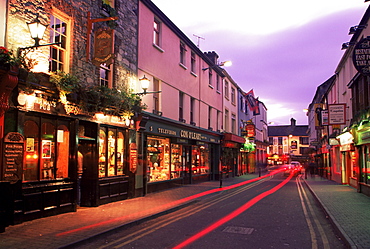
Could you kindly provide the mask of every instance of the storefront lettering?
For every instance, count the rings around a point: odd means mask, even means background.
[[[177,136],[177,132],[176,131],[162,128],[158,128],[158,132],[162,134],[173,135],[173,136]]]
[[[202,140],[203,136],[202,138],[202,134],[188,131],[182,130],[180,132],[180,137],[191,139],[198,140]]]

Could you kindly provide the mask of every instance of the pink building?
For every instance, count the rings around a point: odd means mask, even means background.
[[[148,78],[150,82],[147,94],[143,96],[143,101],[147,106],[141,125],[143,130],[142,137],[144,151],[143,156],[146,163],[142,186],[144,190],[149,192],[168,187],[172,184],[185,183],[190,183],[194,181],[215,179],[218,175],[220,170],[221,134],[223,127],[223,71],[218,62],[218,55],[213,52],[205,54],[150,1],[139,1],[138,73],[138,79]],[[135,92],[141,92],[140,83],[132,86]]]

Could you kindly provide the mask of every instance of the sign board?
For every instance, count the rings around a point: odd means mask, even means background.
[[[322,110],[321,113],[321,121],[323,126],[325,126],[329,125],[328,112],[328,110]]]
[[[4,137],[3,164],[4,165],[2,175],[2,179],[5,181],[10,181],[11,185],[22,179],[23,160],[24,150],[24,138],[22,134],[15,132],[10,132]]]
[[[113,61],[114,56],[113,47],[114,33],[113,29],[107,29],[109,28],[105,29],[99,29],[99,30],[95,32],[95,42],[94,53],[93,62],[96,66],[100,66],[102,64],[106,64],[106,66],[109,66]]]
[[[356,45],[353,51],[352,57],[353,63],[355,67],[359,73],[366,76],[370,76],[370,38],[368,37],[364,37],[366,38],[361,39]]]
[[[136,143],[131,143],[130,146],[130,171],[134,173],[135,172],[136,172],[138,161],[137,159],[138,155],[137,151],[137,147]]]
[[[328,113],[329,125],[336,125],[345,124],[346,122],[346,104],[329,104],[328,107]]]

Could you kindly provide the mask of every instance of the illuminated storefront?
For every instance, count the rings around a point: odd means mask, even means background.
[[[218,133],[213,132],[202,129],[195,129],[191,126],[171,121],[149,114],[149,120],[146,125],[146,129],[144,133],[146,157],[146,173],[147,191],[151,192],[180,184],[190,184],[196,181],[201,181],[214,179],[214,175],[218,170],[219,147],[220,141]]]

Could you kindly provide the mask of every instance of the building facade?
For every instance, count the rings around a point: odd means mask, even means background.
[[[308,127],[307,125],[296,125],[296,120],[291,117],[291,121],[290,125],[268,126],[268,133],[270,146],[268,158],[268,164],[271,165],[288,164],[292,161],[299,161],[303,165],[307,164],[308,160],[309,138],[307,133]]]

